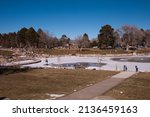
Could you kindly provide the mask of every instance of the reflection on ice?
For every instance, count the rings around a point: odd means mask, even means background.
[[[70,63],[56,64],[51,64],[51,66],[55,66],[67,68],[67,67],[71,67],[76,69],[77,68],[81,68],[94,67],[100,67],[106,64],[102,63],[98,63],[84,62],[78,62],[76,63]]]

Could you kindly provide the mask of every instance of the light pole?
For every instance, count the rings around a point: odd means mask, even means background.
[[[98,58],[99,70],[101,70],[101,58],[98,54]]]

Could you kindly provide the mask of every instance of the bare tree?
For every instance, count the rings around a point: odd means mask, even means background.
[[[60,39],[59,42],[60,46],[67,48],[70,48],[70,45],[69,47],[70,43],[70,38],[68,37],[64,34],[63,34]]]
[[[75,41],[78,46],[78,48],[89,48],[90,46],[90,41],[88,35],[86,33],[82,36],[80,36],[76,37]]]
[[[89,48],[90,46],[90,41],[88,35],[89,34],[84,33],[84,34],[82,38],[82,48]]]
[[[113,34],[115,38],[115,47],[121,47],[122,45],[122,41],[118,31],[117,29],[116,32],[115,30]]]
[[[82,48],[82,36],[80,35],[75,38],[75,43],[78,47],[79,49]]]
[[[91,47],[93,47],[96,48],[94,47],[98,48],[98,39],[97,38],[93,38],[92,40],[91,38],[91,44],[90,42]]]
[[[143,31],[145,32],[145,36],[143,41],[144,43],[145,48],[146,47],[150,47],[150,30],[145,30],[147,31]]]
[[[48,42],[48,47],[51,48],[58,47],[59,46],[59,42],[58,38],[53,36],[54,35],[49,35],[49,37],[47,41],[48,41],[47,44]]]
[[[47,44],[47,48],[52,48],[60,46],[59,45],[59,41],[57,37],[56,37],[52,34],[47,31],[45,32],[47,36],[46,42]]]
[[[39,47],[42,48],[47,48],[47,43],[48,37],[47,33],[45,33],[42,29],[38,29],[37,34],[38,32],[39,38]]]
[[[41,29],[38,30],[39,40],[39,47],[42,48],[53,48],[58,46],[58,39],[51,34],[47,31],[44,31]]]
[[[142,32],[144,31],[142,31],[135,26],[125,25],[121,27],[120,31],[121,33],[120,32],[122,39],[123,43],[124,41],[125,46],[129,46],[128,45],[132,46],[136,46],[139,47],[137,46],[142,45],[143,37],[146,35]]]

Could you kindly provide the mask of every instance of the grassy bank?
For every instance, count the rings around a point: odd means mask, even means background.
[[[139,100],[143,99],[141,100],[147,99],[145,100],[149,99],[150,101],[150,73],[140,73],[138,74],[137,74],[133,76],[132,77],[127,79],[122,83],[111,90],[107,92],[103,95],[108,96],[109,96],[113,97],[117,99],[126,99],[131,100],[129,99],[134,100]]]
[[[64,55],[69,54],[73,55],[78,54],[100,54],[104,55],[109,54],[130,54],[134,52],[135,51],[129,50],[131,51],[127,51],[122,49],[104,49],[106,50],[98,49],[87,48],[85,49],[80,50],[78,49],[36,49],[32,50],[35,52],[33,53],[42,54],[57,55]],[[137,50],[136,52],[140,54],[143,53],[150,53],[150,49],[148,48],[149,49],[145,49]]]
[[[33,52],[37,54],[41,54],[56,55],[65,55],[69,54],[73,55],[80,54],[100,54],[104,55],[109,54],[130,54],[134,52],[136,52],[131,50],[129,51],[128,51],[121,49],[97,49],[99,48],[95,49],[91,48],[75,49],[44,49],[38,48],[40,49],[36,48],[38,49],[32,49]],[[14,51],[4,50],[0,50],[0,55],[5,56],[12,56],[13,52]],[[145,49],[147,48],[144,49],[136,50],[137,53],[139,54],[146,53],[144,54],[149,53],[150,53],[150,48]]]
[[[34,69],[26,71],[17,73],[16,73],[4,75],[0,75],[0,97],[7,97],[11,99],[47,99],[51,98],[47,95],[45,94],[68,94],[74,91],[74,90],[78,90],[90,84],[94,84],[95,83],[103,80],[117,73],[118,72],[106,71],[87,70],[81,69],[74,70],[60,69]]]
[[[4,50],[0,50],[0,55],[5,56],[12,56],[13,52],[14,51]]]
[[[126,54],[131,52],[126,52],[125,50],[117,49],[119,50],[111,49],[107,50],[93,49],[81,49],[83,50],[75,49],[35,49],[34,52],[38,54],[43,54],[43,53],[51,55],[64,55],[69,54],[73,55],[80,54],[100,54],[104,55],[109,54],[121,54],[126,53]]]

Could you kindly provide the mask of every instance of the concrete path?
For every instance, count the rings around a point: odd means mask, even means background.
[[[112,78],[122,78],[120,79],[124,78],[122,79],[127,78],[128,78],[135,74],[137,72],[121,72],[111,77]]]
[[[122,73],[118,73],[118,74],[113,76],[110,78],[100,82],[93,85],[80,90],[69,95],[59,98],[59,100],[86,100],[93,99],[98,96],[100,96],[107,91],[111,89],[115,86],[116,86],[122,82],[124,80],[135,74],[135,72],[120,72]]]

